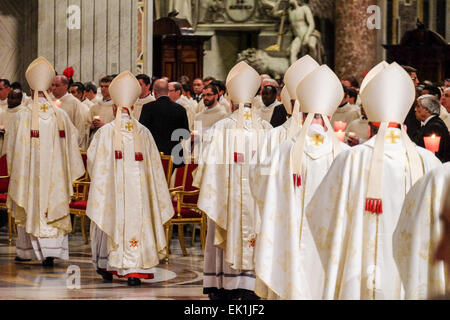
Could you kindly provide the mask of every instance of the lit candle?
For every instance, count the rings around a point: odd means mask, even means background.
[[[441,137],[437,136],[434,133],[432,136],[424,137],[425,148],[434,153],[438,152],[439,150],[440,141]]]
[[[60,108],[61,104],[61,101],[58,99],[59,100],[55,100],[55,103],[58,108]]]
[[[339,141],[340,140],[342,142],[344,142],[345,138],[345,132],[341,130],[340,130],[336,132],[335,133]]]
[[[341,131],[345,131],[346,127],[346,122],[340,121],[335,121],[334,124],[334,128],[335,132]]]

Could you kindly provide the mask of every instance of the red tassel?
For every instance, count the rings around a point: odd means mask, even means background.
[[[252,157],[255,155],[256,151],[252,151]]]
[[[243,163],[244,161],[244,155],[240,153],[235,152],[234,155],[234,162],[237,163]]]
[[[367,198],[366,201],[366,203],[365,210],[370,212],[378,214],[382,214],[383,213],[382,204],[382,199],[371,199]]]
[[[60,138],[65,138],[66,137],[65,132],[65,130],[60,130],[59,133]]]
[[[37,130],[31,130],[31,138],[39,138],[39,131]]]
[[[115,159],[122,159],[123,157],[122,152],[120,151],[115,151]]]
[[[135,153],[135,161],[143,161],[143,154],[139,152]]]
[[[302,183],[301,182],[301,175],[295,174],[293,174],[294,183],[294,187],[301,187]]]

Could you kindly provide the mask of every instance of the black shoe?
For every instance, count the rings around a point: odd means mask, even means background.
[[[111,282],[113,280],[113,276],[112,274],[108,272],[103,270],[97,269],[97,273],[101,275],[103,279],[103,280]]]
[[[52,257],[47,257],[42,263],[43,266],[46,267],[53,267],[54,265],[54,258]]]
[[[32,260],[30,259],[24,259],[17,256],[15,257],[15,261],[20,262],[27,262]]]
[[[137,278],[132,277],[128,278],[128,285],[131,286],[137,286],[141,285],[141,280],[138,278]]]

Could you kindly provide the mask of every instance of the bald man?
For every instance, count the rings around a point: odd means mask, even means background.
[[[88,134],[87,117],[89,112],[89,108],[79,100],[72,95],[68,92],[69,86],[69,81],[66,76],[62,75],[57,75],[54,80],[52,84],[51,89],[52,93],[60,107],[63,110],[67,113],[71,121],[78,130],[78,141],[80,149],[86,150],[88,142]]]
[[[189,124],[186,109],[180,105],[172,101],[169,97],[169,83],[164,79],[155,80],[153,90],[156,100],[143,105],[139,122],[150,130],[154,138],[159,151],[165,154],[174,156],[174,168],[184,165],[182,153],[177,151],[182,149],[175,148],[180,142],[181,137],[186,140],[190,138]],[[172,142],[172,135],[176,129],[181,129],[175,132],[176,138]]]

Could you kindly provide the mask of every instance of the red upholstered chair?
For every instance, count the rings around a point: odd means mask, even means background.
[[[7,199],[8,190],[9,184],[9,178],[7,164],[7,159],[5,154],[4,156],[0,158],[0,209],[4,209],[7,210],[8,218],[8,236],[9,244],[11,244],[13,237],[13,233],[16,233],[15,224],[10,212],[7,209],[6,203]]]
[[[76,219],[80,218],[81,222],[81,226],[82,234],[85,244],[89,242],[86,231],[86,210],[89,191],[90,181],[88,172],[87,167],[87,157],[86,152],[82,151],[81,152],[86,171],[84,176],[77,180],[73,182],[74,194],[71,202],[69,206],[69,212],[74,215],[74,220],[72,228],[72,233],[75,233]]]
[[[166,262],[168,262],[170,241],[169,234],[169,230],[173,225],[178,225],[178,236],[183,254],[185,257],[187,254],[184,242],[184,235],[183,226],[186,224],[200,224],[202,250],[204,250],[206,235],[206,215],[199,209],[197,205],[199,190],[192,185],[193,179],[192,173],[197,168],[198,164],[191,163],[179,168],[176,173],[175,182],[175,188],[171,189],[171,193],[175,198],[173,202],[175,213],[173,218],[167,222],[165,226],[167,245]]]

